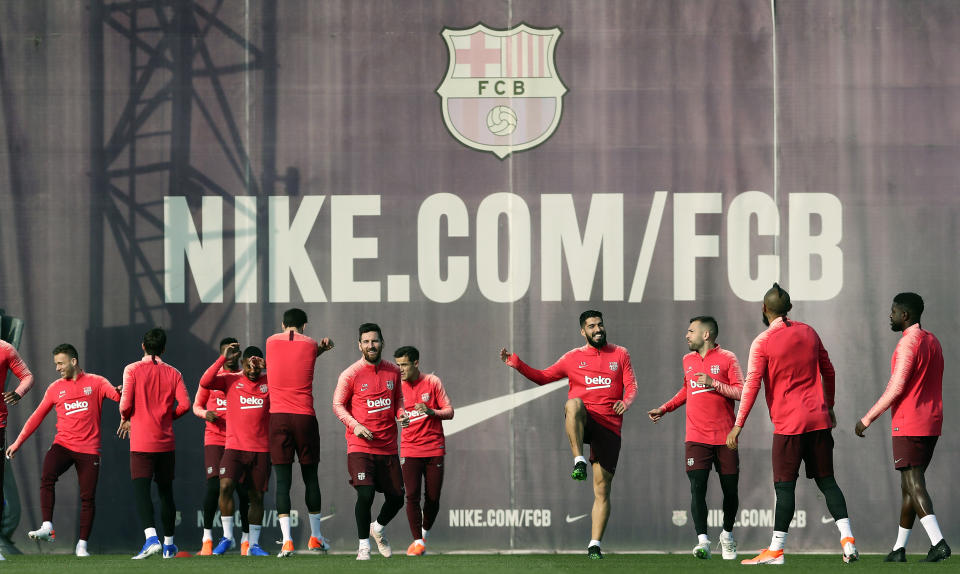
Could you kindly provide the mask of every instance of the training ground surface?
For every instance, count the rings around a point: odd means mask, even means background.
[[[425,569],[441,571],[445,574],[456,574],[462,572],[483,572],[489,574],[508,572],[540,573],[637,572],[646,571],[673,572],[751,572],[753,568],[740,565],[738,561],[724,561],[717,556],[709,560],[699,560],[689,555],[611,554],[601,561],[590,561],[583,555],[564,554],[534,555],[509,555],[487,554],[465,555],[437,555],[415,558],[398,555],[386,560],[375,553],[369,562],[358,563],[353,555],[340,554],[325,556],[299,555],[281,560],[275,557],[247,558],[229,554],[224,557],[195,557],[164,560],[157,556],[141,561],[132,561],[129,555],[101,555],[81,559],[68,555],[25,555],[9,556],[5,562],[0,562],[0,572],[57,574],[87,573],[96,574],[128,572],[150,573],[207,572],[303,572],[305,568],[333,572],[422,573]],[[844,565],[839,555],[787,555],[787,564],[774,568],[778,572],[888,572],[960,572],[960,557],[936,564],[919,563],[923,555],[909,555],[907,564],[884,564],[880,555],[864,555],[859,563]]]

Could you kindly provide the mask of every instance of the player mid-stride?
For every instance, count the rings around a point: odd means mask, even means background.
[[[500,351],[500,359],[530,380],[540,385],[567,378],[569,382],[568,399],[565,406],[565,427],[574,459],[574,467],[571,475],[574,480],[586,480],[587,462],[583,455],[583,443],[591,444],[590,458],[594,473],[593,485],[595,498],[592,513],[592,537],[588,545],[588,558],[603,559],[600,544],[610,513],[610,490],[620,451],[623,414],[628,410],[637,393],[637,385],[629,354],[625,348],[608,343],[602,315],[599,311],[589,310],[580,314],[580,332],[586,341],[586,345],[569,351],[547,369],[539,370],[531,367],[502,347]]]

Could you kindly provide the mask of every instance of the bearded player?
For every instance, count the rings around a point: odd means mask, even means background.
[[[602,560],[601,541],[610,513],[610,490],[620,451],[623,414],[628,410],[637,393],[637,385],[629,354],[625,348],[608,343],[602,315],[599,311],[589,310],[580,314],[580,332],[588,344],[565,353],[556,363],[544,370],[533,369],[503,347],[500,351],[500,359],[539,386],[565,378],[569,380],[568,399],[565,406],[565,427],[574,459],[574,467],[571,476],[574,480],[587,480],[587,461],[583,455],[583,443],[591,444],[590,458],[594,475],[593,486],[595,497],[592,513],[592,537],[588,545],[588,558]]]

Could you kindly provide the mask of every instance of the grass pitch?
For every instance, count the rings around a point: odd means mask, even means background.
[[[386,560],[375,553],[369,562],[356,562],[354,554],[320,555],[299,555],[284,559],[270,558],[245,558],[235,554],[222,557],[195,557],[164,560],[157,556],[141,561],[132,561],[129,555],[100,555],[82,559],[69,555],[10,555],[5,562],[0,562],[0,569],[10,572],[46,574],[53,572],[61,574],[145,573],[228,572],[235,574],[246,572],[303,572],[305,568],[340,573],[422,573],[424,569],[439,570],[446,574],[477,572],[492,574],[519,572],[527,574],[545,573],[638,572],[642,571],[675,572],[743,572],[752,570],[736,561],[724,561],[717,556],[709,560],[699,560],[687,554],[607,554],[603,561],[589,561],[584,554],[519,554],[429,555],[420,559],[398,555]],[[882,555],[864,555],[857,564],[844,565],[838,555],[788,555],[786,564],[777,568],[777,572],[824,573],[857,570],[861,572],[960,572],[960,557],[935,564],[919,563],[923,555],[909,555],[907,564],[884,564]]]

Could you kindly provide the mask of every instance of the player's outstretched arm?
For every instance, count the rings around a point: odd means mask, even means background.
[[[515,369],[527,379],[539,385],[547,384],[561,379],[566,376],[563,366],[563,357],[545,370],[536,369],[521,361],[516,353],[511,354],[506,348],[500,348],[500,357],[503,362],[509,366]]]
[[[325,337],[318,342],[317,357],[328,351],[334,349],[334,341],[329,338]]]

